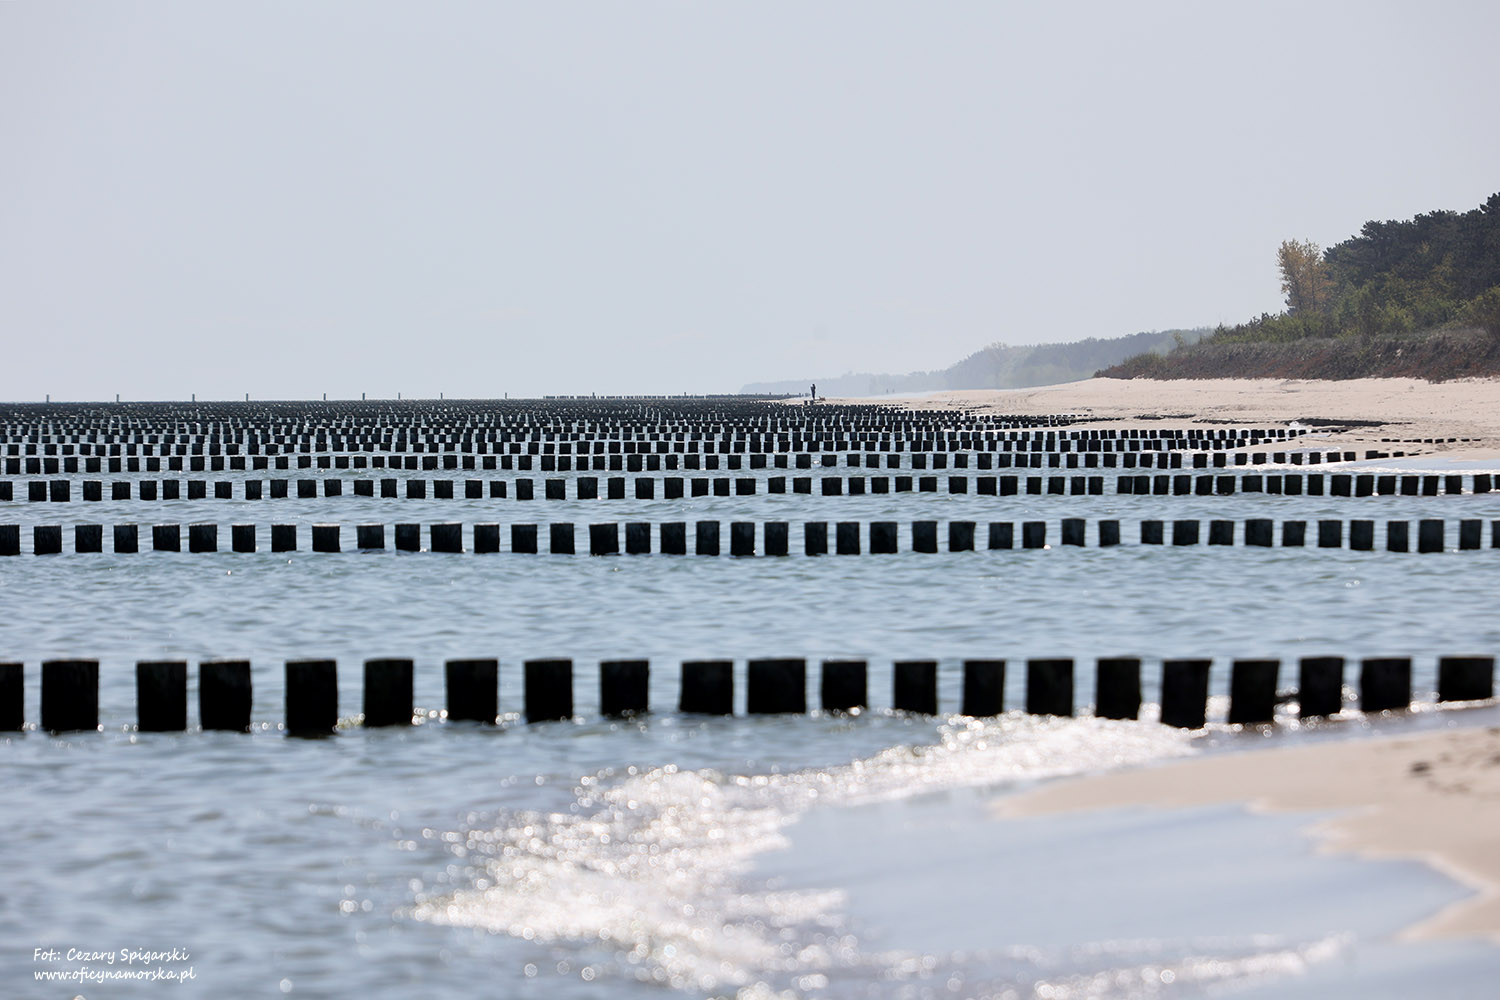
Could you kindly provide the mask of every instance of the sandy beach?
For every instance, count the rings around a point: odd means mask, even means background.
[[[980,412],[1027,415],[1074,414],[1084,418],[1083,426],[1129,420],[1133,426],[1177,427],[1208,424],[1247,423],[1275,426],[1301,421],[1347,421],[1354,425],[1319,440],[1350,449],[1399,449],[1410,455],[1439,454],[1456,461],[1491,461],[1500,459],[1500,379],[1478,379],[1436,382],[1410,379],[1304,380],[1246,379],[1181,380],[1097,379],[1014,390],[969,390],[940,392],[927,395],[850,400],[829,399],[830,403],[876,402],[917,409],[954,408]]]
[[[1475,895],[1406,930],[1405,939],[1481,937],[1500,944],[1500,851],[1496,851],[1500,819],[1500,727],[1470,727],[1419,734],[1264,749],[1194,759],[1046,784],[1001,801],[994,811],[1004,819],[1136,806],[1181,807],[1246,801],[1256,810],[1338,812],[1335,816],[1314,821],[1309,830],[1328,851],[1352,852],[1360,856],[1414,858],[1477,890]]]

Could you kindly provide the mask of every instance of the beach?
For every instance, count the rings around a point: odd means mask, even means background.
[[[610,496],[598,478],[629,482],[602,454],[569,470],[483,439],[422,459],[372,430],[395,420],[423,445],[493,413],[526,438],[602,419],[616,401],[500,401],[477,405],[312,404],[288,419],[255,403],[222,405],[220,446],[287,426],[275,453],[131,455],[145,467],[104,471],[111,455],[56,455],[74,500],[51,502],[45,450],[0,504],[27,553],[0,561],[8,602],[0,649],[22,667],[24,722],[0,761],[15,815],[0,983],[88,971],[58,954],[136,944],[192,955],[168,971],[195,974],[178,995],[467,996],[480,981],[515,997],[911,998],[1199,996],[1222,987],[1276,996],[1485,996],[1499,964],[1484,841],[1492,776],[1467,777],[1500,749],[1481,743],[1368,765],[1374,734],[1409,740],[1460,721],[1476,734],[1500,723],[1500,707],[1436,708],[1440,656],[1495,653],[1499,549],[1450,546],[1425,554],[1348,546],[1147,545],[1128,529],[1119,545],[918,549],[915,524],[1042,523],[1056,540],[1063,520],[1244,519],[1493,522],[1497,494],[1460,475],[1463,492],[1335,495],[1330,491],[1143,494],[1118,488],[1146,449],[1064,450],[1040,435],[1057,468],[1095,469],[1099,490],[980,492],[967,470],[945,478],[966,489],[772,490],[816,463],[826,479],[892,484],[916,470],[1002,468],[1014,428],[963,419],[751,405],[738,426],[786,425],[797,447],[722,429],[683,444],[657,414],[635,424],[674,446],[634,478],[654,489]],[[786,523],[795,546],[787,557],[625,552],[608,558],[568,547],[480,549],[479,525],[592,528],[599,521],[649,527]],[[1342,657],[1343,709],[1329,721],[1303,724],[1285,702],[1267,728],[1227,726],[1235,661],[1276,659],[1283,696],[1307,655]],[[1203,805],[1148,788],[1130,805],[998,818],[995,810],[1073,789],[1091,806],[1096,774],[1177,775],[1168,758],[1259,769],[1282,754],[1307,754],[1257,785],[1236,773]],[[1329,407],[1282,406],[1276,418],[1211,417],[1206,399],[1150,409],[1151,394],[1086,414],[1076,398],[989,401],[1002,412],[1056,408],[1117,432],[1145,425],[1243,429],[1307,420],[1317,432],[1271,449],[1322,449]],[[41,729],[41,665],[57,659],[97,662],[97,726],[53,737]],[[250,732],[200,731],[203,665],[226,658],[250,663]],[[294,660],[329,662],[337,715],[323,739],[288,737]],[[1193,731],[1155,724],[1168,660],[1207,659],[1207,726]],[[150,732],[139,726],[141,664],[182,664],[187,732]],[[1355,708],[1362,661],[1409,656],[1413,711],[1366,717]],[[496,714],[481,723],[453,718],[449,660],[493,657]],[[409,662],[411,725],[373,725],[363,663]],[[808,524],[900,524],[898,551],[807,553]],[[1139,660],[1141,720],[1099,718],[1097,660]],[[681,710],[686,663],[728,664],[730,716]],[[605,709],[607,664],[643,662],[647,713],[623,720]],[[752,660],[791,662],[794,711],[751,711]],[[571,719],[532,718],[530,663],[561,661]],[[1030,705],[1032,659],[1071,665],[1068,710]],[[860,665],[863,709],[847,714],[821,704],[825,664]],[[84,519],[142,528],[152,546],[104,552],[77,545]],[[1003,662],[994,708],[964,716],[969,661]],[[353,528],[396,523],[427,529],[425,552],[361,545]],[[240,523],[260,528],[255,550],[192,549],[194,525],[229,541]],[[1268,812],[1284,773],[1328,782]],[[189,403],[131,410],[165,428],[194,418]],[[872,424],[888,431],[877,468],[849,436]],[[1366,814],[1374,829],[1356,850],[1321,850]],[[932,710],[901,709],[912,676],[931,677]],[[1371,460],[1385,471],[1449,462],[1453,453]],[[1476,398],[1432,402],[1489,420],[1488,383]],[[155,546],[156,526],[189,528],[186,549]],[[701,420],[727,403],[689,400],[673,420]],[[438,551],[437,525],[460,525],[461,552]],[[160,994],[145,983],[84,991],[119,998]],[[279,551],[265,529],[293,526],[304,545]],[[342,532],[340,549],[305,545],[319,524]],[[962,464],[937,438],[969,428]],[[370,429],[372,452],[353,450],[344,425]],[[39,527],[74,544],[38,554]],[[637,433],[597,427],[590,448]],[[39,436],[68,433],[23,410]],[[1376,795],[1410,780],[1385,812]],[[1137,434],[1104,434],[1099,443],[1140,444]]]
[[[1320,813],[1310,830],[1326,850],[1379,858],[1407,858],[1421,861],[1475,890],[1475,894],[1412,926],[1400,935],[1406,939],[1483,937],[1500,944],[1500,856],[1496,852],[1496,830],[1500,830],[1500,727],[1451,728],[1436,732],[1288,746],[1212,756],[1052,783],[997,802],[994,813],[1007,819],[1130,807],[1181,808],[1242,801],[1258,811]]]
[[[1191,380],[1097,379],[1012,390],[955,390],[908,397],[878,397],[860,400],[828,399],[829,403],[877,402],[912,409],[956,409],[984,413],[1027,415],[1071,414],[1081,419],[1080,427],[1129,420],[1132,426],[1159,427],[1244,423],[1280,426],[1298,422],[1316,427],[1326,422],[1347,422],[1344,428],[1319,440],[1333,448],[1403,450],[1408,456],[1438,454],[1455,461],[1492,461],[1500,458],[1500,379],[1470,379],[1440,382],[1401,378],[1338,380],[1222,379]]]
[[[764,855],[758,866],[779,889],[810,893],[838,888],[850,927],[866,950],[930,956],[936,978],[955,975],[947,988],[965,996],[1126,997],[1232,995],[1273,998],[1359,997],[1363,1000],[1492,996],[1496,954],[1487,835],[1492,829],[1499,714],[1489,705],[1345,718],[1316,726],[1234,730],[1213,727],[1192,737],[1193,752],[1008,786],[943,788],[905,798],[808,811],[787,832],[789,849]]]

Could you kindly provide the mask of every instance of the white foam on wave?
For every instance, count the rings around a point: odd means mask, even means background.
[[[594,944],[615,954],[613,973],[698,993],[795,996],[824,991],[828,973],[840,969],[858,979],[896,975],[911,956],[864,955],[840,921],[841,891],[776,891],[744,877],[755,855],[786,845],[783,829],[813,805],[845,805],[894,800],[947,789],[1007,784],[1131,765],[1191,753],[1191,736],[1165,727],[1095,719],[1046,719],[1013,713],[999,720],[954,720],[941,726],[933,745],[897,746],[846,765],[781,774],[729,774],[667,765],[618,777],[586,775],[576,788],[576,813],[511,813],[442,836],[465,865],[457,887],[419,894],[412,915],[437,924],[478,928],[539,942],[569,941]]]
[[[1001,990],[993,996],[1009,998],[1037,998],[1041,1000],[1137,1000],[1185,990],[1193,994],[1211,988],[1231,986],[1241,988],[1286,977],[1304,974],[1315,964],[1335,958],[1352,943],[1348,935],[1331,935],[1304,945],[1287,945],[1272,941],[1252,943],[1250,953],[1229,957],[1221,955],[1189,955],[1169,960],[1125,964],[1082,973],[1045,977],[1029,985],[1028,990]],[[1245,947],[1242,943],[1226,942],[1220,947],[1230,951]]]

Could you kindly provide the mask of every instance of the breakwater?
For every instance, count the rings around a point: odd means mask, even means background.
[[[24,492],[8,481],[0,481],[0,502],[24,499],[30,503],[129,501],[310,499],[344,497],[420,500],[430,499],[601,500],[645,500],[786,494],[818,495],[828,497],[921,493],[972,494],[980,496],[1102,496],[1107,494],[1153,496],[1232,496],[1238,493],[1322,497],[1420,496],[1427,497],[1484,494],[1495,488],[1493,474],[1404,475],[1267,473],[1234,475],[1170,474],[1116,476],[1109,491],[1104,476],[874,476],[608,477],[602,483],[598,477],[481,479],[369,478],[201,480],[120,480],[107,484],[97,480],[33,480],[23,483]]]
[[[236,553],[308,551],[322,553],[383,551],[493,554],[614,555],[789,556],[961,552],[1120,546],[1128,539],[1144,546],[1212,546],[1349,548],[1353,550],[1432,553],[1500,548],[1500,520],[1461,519],[1452,530],[1444,519],[1407,520],[1333,519],[1275,521],[1271,519],[1141,520],[1126,537],[1119,521],[1063,518],[1054,535],[1047,521],[964,521],[808,521],[795,525],[785,521],[723,523],[716,520],[616,523],[421,523],[311,524],[230,524],[224,549]],[[109,537],[113,553],[169,552],[216,553],[221,549],[219,524],[123,524],[33,525],[28,555],[63,555],[65,537],[71,537],[73,554],[101,554]],[[23,555],[21,526],[0,524],[0,556]]]
[[[1240,564],[1357,552],[1378,573],[1397,572],[1391,554],[1460,554],[1484,563],[1500,544],[1494,473],[1418,471],[1364,466],[1401,460],[1394,447],[1353,451],[1322,446],[1306,427],[1079,427],[1072,415],[1036,418],[943,411],[913,414],[876,406],[797,407],[730,399],[238,404],[0,408],[0,557],[34,556],[40,565],[91,566],[222,565],[229,575],[245,556],[303,553],[356,574],[409,573],[403,556],[626,557],[715,557],[756,566],[815,557],[935,556],[940,566],[975,559],[993,566],[1040,568],[1087,549],[1173,561],[1188,550],[1240,551]],[[756,660],[752,676],[780,670],[778,685],[746,681],[747,714],[853,709],[866,705],[867,659]],[[993,716],[1003,708],[980,693],[1005,687],[1002,659],[961,659],[961,703],[939,704],[936,660],[892,660],[891,709]],[[1292,696],[1327,706],[1316,669],[1299,660],[1298,686],[1283,691],[1267,660],[1229,661],[1230,722],[1254,721]],[[183,719],[187,661],[166,656],[137,660],[137,725],[148,730]],[[342,720],[334,661],[287,659],[285,727],[301,718]],[[249,704],[248,661],[204,661],[199,669],[202,727],[238,729]],[[1163,659],[1158,719],[1200,725],[1210,660]],[[381,659],[366,662],[364,722],[409,720],[412,661]],[[572,661],[523,661],[526,719],[572,717]],[[731,675],[733,661],[682,659],[677,710],[723,714],[739,695],[712,678]],[[1072,714],[1073,659],[1027,657],[1025,707],[1039,714]],[[601,660],[598,698],[603,715],[649,711],[647,660]],[[1097,713],[1110,718],[1140,699],[1140,660],[1103,658],[1096,663]],[[472,691],[483,707],[493,661],[457,659],[447,665],[448,719],[472,718]],[[1394,703],[1373,679],[1387,657],[1350,655],[1360,665],[1359,703]],[[99,661],[52,657],[52,672],[95,670]],[[46,512],[111,511],[114,519],[65,521]],[[806,678],[810,661],[823,694],[809,701],[795,677]],[[256,472],[294,469],[316,473],[269,477]],[[524,565],[575,565],[548,558]]]
[[[1274,723],[1278,704],[1295,703],[1300,718],[1328,717],[1345,709],[1346,657],[1321,655],[1301,658],[1296,667],[1296,688],[1282,689],[1282,665],[1279,659],[1238,658],[1227,661],[1230,674],[1227,725]],[[841,658],[822,660],[815,700],[808,699],[809,664],[805,658],[750,658],[745,664],[745,714],[805,714],[814,704],[825,712],[858,712],[871,708],[866,660]],[[53,660],[40,663],[40,729],[52,732],[87,731],[99,728],[99,661]],[[331,734],[342,721],[335,659],[294,659],[285,662],[283,729],[290,735]],[[210,660],[198,664],[198,729],[249,732],[254,711],[251,663],[246,660]],[[142,732],[185,731],[188,727],[188,662],[143,660],[135,666],[137,727]],[[498,658],[454,658],[444,662],[445,721],[494,724],[501,720]],[[372,727],[413,724],[414,660],[406,658],[374,658],[363,661],[363,704],[355,723]],[[1194,730],[1208,724],[1209,680],[1214,661],[1207,658],[1170,658],[1160,661],[1160,723]],[[554,658],[521,661],[524,683],[519,718],[529,723],[567,720],[574,717],[574,660]],[[734,660],[700,659],[680,662],[677,712],[727,716],[735,713]],[[1413,702],[1411,657],[1365,657],[1355,662],[1356,708],[1365,713],[1407,710]],[[1027,714],[1071,717],[1077,713],[1074,658],[1030,658],[1016,665],[1026,677],[1022,707]],[[599,711],[603,717],[620,718],[650,713],[649,659],[605,659],[598,662]],[[1095,660],[1095,717],[1120,720],[1140,718],[1142,707],[1142,659],[1137,657],[1102,657]],[[962,699],[947,712],[976,719],[1005,713],[1007,659],[984,658],[962,662]],[[925,715],[940,715],[937,660],[909,659],[891,663],[890,710]],[[1437,658],[1437,702],[1486,700],[1494,696],[1494,656],[1441,656]],[[0,730],[24,730],[25,665],[0,662]]]

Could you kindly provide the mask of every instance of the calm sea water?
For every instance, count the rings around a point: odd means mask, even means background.
[[[0,744],[7,816],[0,907],[0,993],[6,996],[834,996],[1157,996],[1302,977],[1348,953],[1350,937],[1382,935],[1460,892],[1423,870],[1388,877],[1390,928],[1339,913],[1277,937],[1239,925],[1210,936],[1169,928],[1132,942],[1077,920],[1078,940],[1058,941],[1027,921],[1003,920],[987,946],[944,947],[941,935],[884,937],[849,894],[891,866],[955,868],[982,825],[985,798],[1040,778],[1189,754],[1262,736],[1217,730],[1197,737],[1147,724],[1006,717],[984,723],[889,714],[892,659],[938,657],[941,705],[957,709],[963,657],[1008,658],[1010,705],[1021,704],[1025,657],[1078,657],[1080,707],[1091,701],[1094,656],[1142,655],[1150,701],[1161,657],[1213,656],[1213,691],[1223,696],[1231,657],[1282,657],[1287,676],[1299,655],[1413,655],[1419,698],[1430,694],[1436,655],[1500,650],[1500,552],[1358,553],[1346,550],[1134,546],[1134,522],[1145,517],[1448,519],[1500,517],[1500,497],[1379,498],[989,497],[920,494],[832,498],[761,496],[658,501],[279,500],[0,504],[2,523],[260,523],[261,553],[25,556],[0,560],[0,658],[27,662],[28,719],[37,718],[38,661],[59,655],[100,658],[102,733],[55,738],[31,731]],[[342,522],[349,549],[357,522],[900,520],[906,549],[910,520],[1048,520],[1054,545],[1061,517],[1120,518],[1127,545],[1104,549],[770,558],[267,552],[269,523]],[[819,658],[868,657],[872,710],[859,717],[691,719],[672,713],[681,659],[807,656],[814,703]],[[415,658],[417,706],[433,717],[405,732],[346,730],[321,741],[280,736],[282,660],[307,655],[339,659],[342,715],[358,713],[360,661],[377,655]],[[243,657],[253,661],[256,729],[251,735],[133,733],[135,659]],[[574,657],[577,722],[484,728],[440,722],[443,659],[498,655],[503,713],[520,708],[520,661],[545,655]],[[655,715],[627,724],[597,719],[597,661],[649,657]],[[161,966],[196,976],[182,986],[134,981],[39,983],[33,973],[84,967],[99,971]],[[984,922],[988,898],[957,899],[904,906]],[[1067,867],[1064,832],[1005,854]],[[957,810],[963,821],[906,842],[881,837]],[[188,958],[125,964],[129,949],[186,951]],[[86,960],[37,958],[36,949],[117,952]],[[1325,738],[1354,720],[1286,738]]]

